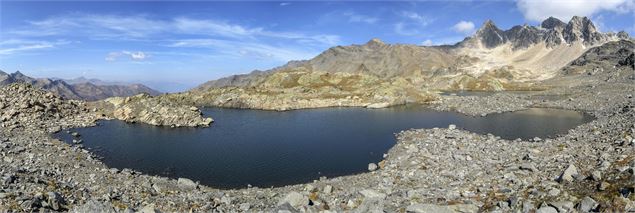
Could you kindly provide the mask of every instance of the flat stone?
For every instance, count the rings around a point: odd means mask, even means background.
[[[455,212],[467,213],[478,212],[479,208],[477,206],[470,204],[461,204],[444,206],[440,205],[428,204],[415,204],[411,205],[406,208],[406,212],[419,213],[457,213]]]
[[[155,208],[155,205],[151,204],[152,205],[147,205],[140,209],[137,213],[160,213],[160,211]]]
[[[105,213],[115,213],[118,211],[115,211],[114,207],[109,203],[103,203],[96,200],[88,200],[85,204],[81,205],[77,205],[69,212],[78,213],[94,212]]]
[[[308,198],[305,196],[297,192],[290,192],[278,201],[278,206],[284,205],[283,204],[287,203],[292,206],[292,207],[297,208],[301,206],[309,204],[308,203]]]
[[[323,192],[326,194],[330,194],[333,190],[333,187],[331,185],[327,185],[323,188]]]
[[[549,206],[551,206],[557,209],[558,212],[570,212],[574,210],[574,203],[570,201],[556,201],[558,202],[553,202],[549,203]]]
[[[557,209],[553,207],[549,206],[544,206],[546,207],[542,207],[536,210],[536,213],[558,213]]]
[[[381,193],[371,189],[366,189],[359,192],[359,193],[363,195],[365,198],[370,199],[384,199],[386,196],[386,194]]]
[[[598,204],[595,200],[587,196],[588,197],[584,197],[580,202],[577,207],[577,210],[581,212],[589,212],[597,208]]]

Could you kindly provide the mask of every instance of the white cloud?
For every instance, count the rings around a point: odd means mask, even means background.
[[[15,54],[20,52],[36,50],[41,49],[47,49],[54,48],[58,46],[65,45],[71,43],[71,42],[63,40],[53,41],[54,42],[46,41],[27,40],[15,39],[10,39],[8,40],[0,41],[0,55],[8,55]]]
[[[233,24],[221,20],[207,19],[196,19],[185,17],[178,17],[170,19],[154,19],[145,15],[128,16],[73,13],[65,16],[58,16],[36,21],[29,21],[23,28],[8,30],[6,34],[23,37],[70,36],[81,36],[93,39],[128,40],[160,39],[176,35],[180,37],[189,36],[221,37],[229,39],[237,39],[241,40],[262,38],[285,39],[291,39],[304,44],[325,45],[333,45],[339,42],[339,36],[335,35],[313,34],[294,32],[268,30],[261,27],[251,27]]]
[[[602,11],[612,11],[620,13],[633,13],[635,10],[635,0],[517,0],[517,7],[523,14],[526,19],[536,21],[541,21],[551,16],[558,18],[566,22],[573,16],[591,16]]]
[[[414,12],[404,11],[401,14],[402,16],[410,19],[416,22],[420,25],[422,26],[426,26],[433,22],[434,21],[433,19],[420,14]]]
[[[279,46],[269,45],[257,42],[243,41],[233,41],[213,39],[186,39],[182,40],[178,40],[169,45],[171,47],[203,48],[209,48],[225,55],[237,57],[246,57],[258,59],[264,59],[282,61],[286,61],[302,59],[309,59],[317,55],[318,51],[309,51],[300,49],[296,49],[288,46],[283,47]]]
[[[416,29],[407,27],[405,22],[398,22],[397,24],[396,22],[394,29],[396,33],[401,35],[410,36],[420,34],[420,31]]]
[[[346,17],[348,17],[348,22],[353,23],[363,23],[372,24],[376,23],[379,19],[375,17],[368,16],[359,14],[352,12],[346,12],[342,14]]]
[[[470,34],[474,31],[475,27],[475,25],[473,22],[469,21],[460,21],[451,28],[457,32],[458,32],[466,34]]]
[[[422,34],[422,29],[434,22],[434,19],[428,17],[414,12],[403,11],[399,14],[404,20],[397,22],[394,26],[394,31],[398,34],[407,36],[411,36],[419,34]]]
[[[292,3],[287,2],[283,2],[278,5],[283,6],[287,6],[291,4]]]
[[[453,36],[449,37],[441,37],[428,39],[422,42],[421,45],[426,46],[448,45],[452,45],[457,43],[464,39],[464,37],[460,36]]]
[[[149,55],[141,51],[132,52],[123,50],[125,51],[112,52],[108,53],[106,57],[105,58],[106,61],[115,61],[119,59],[120,57],[124,56],[128,56],[131,60],[136,61],[142,61],[149,57]]]

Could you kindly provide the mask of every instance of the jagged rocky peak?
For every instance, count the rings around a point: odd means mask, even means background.
[[[384,46],[385,44],[384,42],[377,38],[372,38],[374,39],[369,40],[365,45],[371,48],[374,48]]]
[[[13,73],[12,72],[12,76],[19,77],[24,76],[26,75],[22,74],[19,70],[17,71]]]
[[[493,48],[502,44],[506,42],[507,41],[504,35],[504,32],[497,27],[492,20],[487,20],[483,25],[476,33],[476,37],[480,40],[481,44],[488,48]]]
[[[475,36],[465,40],[480,42],[485,48],[494,48],[500,45],[508,43],[515,49],[520,49],[529,47],[543,42],[548,47],[554,47],[563,44],[570,44],[578,42],[589,46],[601,44],[608,41],[620,39],[629,39],[628,34],[621,32],[616,35],[615,33],[600,33],[590,19],[586,17],[574,16],[567,24],[556,18],[550,17],[543,21],[540,26],[519,25],[515,26],[508,30],[501,30],[496,26],[492,20],[487,20],[477,32]]]
[[[526,48],[534,44],[539,43],[542,39],[542,35],[540,31],[537,27],[530,26],[526,25],[519,26],[519,25],[512,28],[504,33],[507,39],[511,42],[514,49],[521,48]]]
[[[617,37],[620,39],[630,39],[630,37],[628,33],[624,31],[621,31],[617,33]]]
[[[554,17],[549,17],[541,23],[541,27],[545,29],[552,29],[550,30],[557,29],[564,29],[564,28],[566,25],[567,24],[558,19]]]
[[[605,40],[604,35],[598,32],[591,20],[586,17],[573,16],[572,18],[566,26],[564,30],[563,35],[564,39],[569,43],[577,41],[581,41],[587,44],[593,44],[599,41]]]

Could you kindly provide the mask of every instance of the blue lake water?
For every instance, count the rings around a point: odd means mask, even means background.
[[[550,109],[532,109],[518,112],[495,114],[484,117],[471,117],[452,112],[440,112],[417,106],[404,106],[384,109],[338,108],[311,109],[282,112],[254,110],[210,108],[202,110],[206,116],[211,116],[216,120],[210,128],[178,128],[158,127],[142,124],[130,124],[119,121],[102,121],[95,127],[71,129],[80,133],[86,147],[102,158],[103,162],[114,168],[129,168],[146,173],[171,177],[186,177],[206,185],[221,188],[242,188],[249,184],[260,187],[277,186],[309,182],[322,176],[331,177],[366,172],[368,163],[381,161],[383,156],[396,142],[394,133],[413,128],[447,127],[451,123],[461,128],[482,134],[491,133],[506,139],[542,137],[552,137],[566,132],[570,129],[593,119],[590,115],[573,111]],[[72,136],[62,131],[55,136],[70,143]]]

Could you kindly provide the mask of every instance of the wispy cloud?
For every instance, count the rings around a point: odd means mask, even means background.
[[[291,4],[290,2],[283,2],[278,5],[282,6],[287,6]]]
[[[158,19],[147,15],[133,15],[129,16],[74,13],[70,15],[50,17],[46,19],[26,22],[24,27],[6,30],[6,35],[22,38],[35,38],[42,39],[52,37],[64,37],[93,40],[132,41],[150,41],[162,46],[195,48],[200,47],[214,47],[217,51],[228,52],[237,57],[265,58],[277,60],[284,60],[303,59],[314,55],[313,49],[323,49],[340,43],[340,37],[332,34],[312,34],[305,32],[283,31],[272,30],[262,27],[252,27],[214,19],[199,19],[188,17],[178,17]],[[114,61],[123,56],[128,56],[131,60],[138,61],[146,59],[148,55],[144,52],[135,52],[120,51],[108,53],[105,58],[106,61]],[[46,48],[52,46],[43,44],[39,46],[25,46],[14,49],[3,49],[4,54],[24,49]],[[361,22],[363,17],[350,17]],[[276,44],[285,44],[283,48]]]
[[[54,42],[47,41],[27,40],[13,39],[9,39],[11,40],[0,41],[0,55],[7,55],[14,54],[22,52],[35,50],[42,49],[48,49],[67,44],[72,43],[64,40],[52,41]]]
[[[139,51],[133,52],[123,50],[125,51],[112,52],[108,53],[106,57],[105,58],[106,61],[115,61],[119,59],[120,57],[124,56],[128,56],[131,60],[136,61],[142,61],[151,56],[145,53],[146,52]]]
[[[433,19],[417,13],[415,12],[406,11],[402,11],[401,14],[401,16],[408,18],[422,26],[426,26],[433,22],[435,20]]]
[[[268,30],[261,27],[251,27],[234,24],[222,20],[206,19],[197,19],[185,17],[178,17],[170,19],[154,19],[148,16],[142,15],[129,16],[109,15],[99,15],[75,13],[70,15],[51,17],[47,19],[27,22],[23,28],[10,30],[6,33],[12,35],[26,37],[43,37],[56,35],[69,36],[84,36],[89,38],[121,40],[122,39],[138,39],[164,37],[172,35],[191,36],[212,36],[235,39],[255,39],[261,37],[265,37],[283,39],[294,39],[302,42],[309,43],[332,45],[339,42],[339,37],[335,35],[323,35],[321,34],[313,35],[295,32],[275,31]]]
[[[372,24],[376,23],[379,19],[378,18],[360,14],[354,13],[356,12],[352,12],[348,11],[350,12],[344,12],[342,15],[346,17],[348,17],[348,22],[353,23],[363,23]]]
[[[254,42],[218,40],[219,39],[185,39],[175,41],[168,46],[173,47],[202,48],[214,49],[218,53],[225,55],[239,57],[247,57],[259,59],[270,59],[282,61],[285,61],[301,59],[308,59],[318,54],[318,51],[309,51],[302,49],[296,49],[289,47],[283,47]]]
[[[398,34],[408,36],[416,35],[422,33],[422,29],[426,27],[430,24],[434,22],[434,19],[418,13],[409,11],[403,11],[399,13],[403,20],[394,24],[394,31]]]

